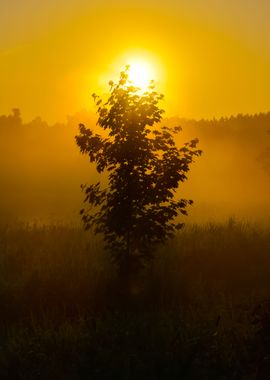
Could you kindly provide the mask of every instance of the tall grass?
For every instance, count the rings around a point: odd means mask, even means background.
[[[158,250],[152,266],[148,268],[135,279],[125,305],[121,296],[121,282],[117,279],[116,272],[102,248],[102,242],[77,227],[56,225],[42,226],[20,224],[0,227],[0,305],[1,311],[0,340],[0,378],[7,379],[148,379],[267,379],[270,371],[270,231],[247,223],[236,222],[232,219],[225,224],[194,225],[185,227],[174,240]]]

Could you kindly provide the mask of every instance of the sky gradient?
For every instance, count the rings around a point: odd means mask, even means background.
[[[20,107],[25,120],[29,120],[38,115],[50,122],[61,121],[68,115],[85,108],[92,109],[93,105],[90,96],[91,92],[106,93],[108,79],[114,79],[131,56],[142,57],[153,65],[159,90],[165,94],[164,106],[168,116],[176,115],[195,118],[209,118],[241,113],[256,113],[270,110],[270,4],[268,0],[215,1],[211,0],[168,1],[136,0],[127,1],[46,0],[11,0],[0,4],[0,86],[1,90],[0,113],[9,113],[12,107]]]

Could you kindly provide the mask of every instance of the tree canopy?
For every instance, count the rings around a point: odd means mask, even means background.
[[[110,92],[107,100],[103,101],[99,96],[93,94],[98,116],[97,125],[102,130],[102,134],[97,134],[83,124],[79,124],[79,133],[76,137],[76,141],[82,153],[88,155],[91,162],[96,164],[96,168],[99,173],[108,173],[103,178],[103,187],[100,182],[94,184],[82,186],[85,196],[84,202],[86,207],[81,210],[82,219],[86,229],[93,227],[95,233],[103,234],[107,249],[109,249],[112,257],[119,265],[125,263],[130,266],[140,266],[153,257],[153,249],[158,243],[163,243],[169,238],[173,237],[177,229],[181,228],[183,224],[177,221],[177,215],[182,214],[187,215],[187,206],[193,203],[192,200],[176,198],[176,191],[180,183],[187,179],[187,174],[194,157],[201,155],[201,150],[197,149],[198,139],[194,139],[178,147],[173,136],[181,131],[181,127],[177,126],[173,128],[160,125],[164,111],[160,106],[163,96],[155,90],[155,85],[153,81],[149,84],[148,90],[143,93],[129,81],[128,73],[129,67],[120,73],[120,80],[116,83],[109,81]]]

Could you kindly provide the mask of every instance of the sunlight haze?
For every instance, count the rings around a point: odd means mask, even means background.
[[[233,114],[265,112],[269,110],[270,96],[270,58],[269,25],[270,5],[268,1],[204,1],[134,1],[127,2],[119,1],[51,0],[44,2],[29,0],[14,0],[0,3],[0,83],[2,94],[0,105],[0,113],[8,113],[14,106],[19,107],[28,121],[38,115],[50,122],[65,120],[66,116],[82,109],[94,109],[90,95],[93,92],[106,93],[108,80],[130,63],[121,58],[134,59],[128,53],[134,51],[149,55],[150,61],[136,54],[135,59],[144,62],[149,62],[158,85],[158,90],[165,94],[165,106],[168,116],[175,115],[192,118],[208,118],[226,116]]]

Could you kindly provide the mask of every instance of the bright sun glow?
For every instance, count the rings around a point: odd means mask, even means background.
[[[153,76],[153,70],[147,62],[136,60],[130,62],[129,77],[130,81],[136,86],[140,88],[141,90],[145,91],[149,85],[151,80],[154,79]]]
[[[114,59],[111,63],[107,72],[99,77],[100,83],[100,87],[107,83],[112,79],[116,84],[119,79],[119,72],[125,70],[125,66],[129,66],[128,76],[129,82],[140,89],[140,93],[147,91],[149,86],[153,80],[159,91],[163,94],[165,80],[164,73],[164,69],[163,65],[160,60],[158,55],[155,55],[150,52],[138,49],[133,50],[128,50],[124,53]]]

